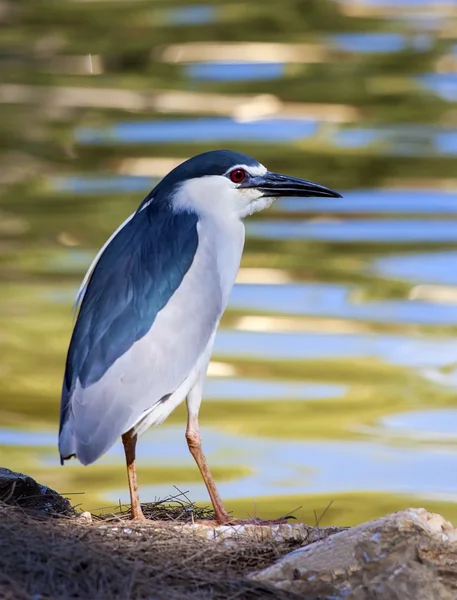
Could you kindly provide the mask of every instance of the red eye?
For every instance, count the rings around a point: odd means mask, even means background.
[[[241,183],[246,177],[246,171],[243,170],[238,168],[230,172],[230,178],[232,182],[237,183]]]

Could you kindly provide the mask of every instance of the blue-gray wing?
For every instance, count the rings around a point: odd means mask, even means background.
[[[199,241],[196,214],[185,212],[174,212],[168,205],[152,202],[149,206],[138,211],[111,240],[95,264],[81,302],[68,353],[62,393],[59,446],[62,458],[74,453],[86,464],[95,460],[150,407],[162,397],[173,392],[185,378],[204,350],[220,316],[221,302],[217,282],[212,282],[207,290],[186,284],[186,276],[194,265]],[[205,313],[189,315],[189,311],[206,297],[207,304]],[[181,298],[187,287],[187,298]]]

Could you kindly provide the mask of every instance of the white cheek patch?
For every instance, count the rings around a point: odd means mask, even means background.
[[[177,189],[173,199],[173,205],[178,209],[193,211],[202,216],[218,213],[226,215],[237,212],[237,199],[240,195],[237,188],[227,177],[221,176],[205,176],[198,178],[190,179],[182,183]]]
[[[243,169],[253,177],[266,175],[267,169],[262,165],[251,166],[240,164],[230,168],[226,175],[209,175],[188,180],[181,183],[175,191],[173,198],[173,204],[176,209],[193,211],[202,217],[212,215],[221,218],[233,217],[242,218],[249,214],[261,210],[260,206],[265,204],[262,200],[262,193],[256,188],[244,188],[231,181],[227,174],[236,169]],[[266,205],[271,204],[271,200],[267,200]]]

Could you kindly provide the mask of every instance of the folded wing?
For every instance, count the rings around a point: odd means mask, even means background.
[[[199,242],[197,214],[183,212],[174,212],[169,206],[153,202],[128,220],[104,248],[89,276],[81,302],[68,353],[62,393],[59,444],[62,459],[75,453],[85,465],[97,459],[157,401],[174,390],[185,378],[204,350],[220,316],[221,300],[217,280],[206,278],[206,286],[196,285],[201,279],[198,272],[206,269],[211,256],[197,257]]]

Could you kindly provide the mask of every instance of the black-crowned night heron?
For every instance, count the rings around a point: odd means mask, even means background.
[[[219,524],[231,521],[218,493],[202,450],[198,419],[204,381],[219,321],[226,307],[241,260],[245,235],[243,218],[270,206],[276,198],[286,196],[309,197],[341,197],[338,193],[312,182],[270,172],[256,160],[237,152],[218,150],[195,156],[172,170],[150,193],[135,212],[116,231],[99,252],[84,278],[75,304],[79,311],[69,347],[62,392],[59,441],[61,462],[75,455],[84,465],[91,464],[107,451],[121,435],[126,456],[132,515],[134,519],[144,519],[139,500],[135,466],[135,449],[138,436],[151,426],[160,425],[185,398],[188,414],[186,434],[187,443],[203,477]]]

